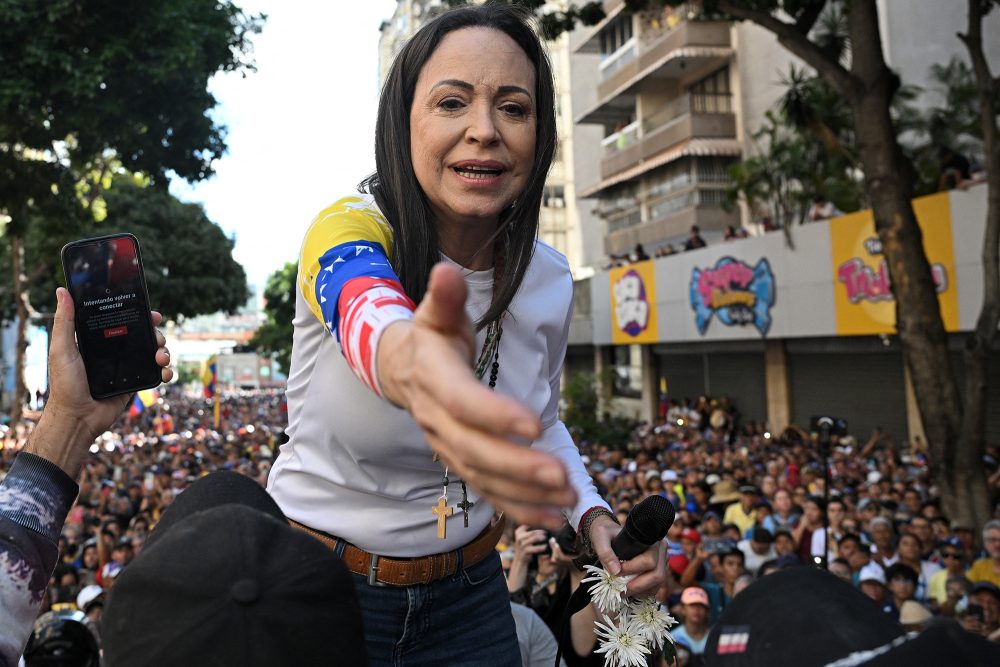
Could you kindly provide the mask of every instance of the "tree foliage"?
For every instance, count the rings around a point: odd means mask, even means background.
[[[543,10],[547,0],[503,0],[506,4],[519,7],[535,14],[538,20],[538,31],[545,40],[554,40],[565,32],[571,32],[577,24],[588,25],[594,25],[601,21],[605,16],[602,3],[594,0],[578,4],[570,4],[563,10]],[[446,0],[448,7],[457,7],[472,4],[469,0]]]
[[[627,418],[606,412],[601,418],[601,405],[607,406],[611,399],[609,388],[615,383],[615,368],[607,367],[600,378],[594,374],[582,372],[572,375],[562,388],[562,398],[564,405],[561,418],[573,435],[580,441],[587,441],[593,444],[603,444],[615,448],[624,448],[627,444],[633,425]]]
[[[245,304],[249,296],[244,269],[232,256],[234,240],[227,237],[221,228],[209,219],[200,205],[181,202],[160,187],[144,187],[128,181],[121,183],[116,182],[106,193],[108,217],[99,227],[101,233],[130,232],[139,238],[151,303],[170,320],[222,311],[234,313]]]
[[[290,367],[293,328],[292,321],[295,313],[296,285],[298,266],[296,262],[288,262],[268,278],[264,292],[264,309],[266,320],[258,329],[249,344],[260,352],[274,355],[282,373],[287,374]]]
[[[77,215],[61,216],[75,205],[98,221],[103,215],[102,191],[109,175],[122,168],[164,185],[169,173],[191,181],[211,176],[213,161],[225,152],[225,129],[209,115],[217,103],[206,84],[216,72],[252,70],[250,35],[260,31],[265,17],[248,15],[231,1],[173,0],[128,4],[96,3],[85,0],[0,0],[0,159],[0,219],[4,220],[3,247],[10,260],[12,293],[18,322],[17,391],[12,419],[18,420],[24,393],[23,372],[32,279],[52,256],[33,257],[28,248],[29,237],[60,238],[63,224],[77,222]]]
[[[184,179],[201,180],[212,173],[212,162],[225,151],[224,129],[207,114],[217,103],[207,88],[208,79],[217,72],[252,68],[249,36],[260,30],[263,18],[248,16],[232,2],[207,3],[200,0],[175,0],[130,4],[127,11],[117,4],[69,0],[38,2],[31,0],[1,0],[0,11],[0,133],[4,166],[20,186],[31,184],[31,196],[43,194],[48,183],[42,183],[35,162],[74,168],[81,174],[111,151],[126,169],[160,178],[170,170]],[[0,190],[0,206],[6,207],[24,195],[6,188]]]

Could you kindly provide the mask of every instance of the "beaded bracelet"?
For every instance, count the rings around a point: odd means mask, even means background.
[[[600,516],[606,516],[613,520],[616,524],[621,525],[614,513],[603,507],[596,506],[587,510],[583,517],[578,534],[580,541],[580,551],[584,554],[592,554],[592,546],[590,538],[590,528],[594,521]]]

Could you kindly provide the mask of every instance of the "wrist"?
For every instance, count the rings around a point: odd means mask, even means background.
[[[376,354],[376,370],[380,387],[383,397],[397,407],[408,409],[408,401],[405,388],[409,381],[409,374],[412,370],[411,360],[403,360],[401,352],[410,349],[410,334],[413,324],[408,320],[399,320],[387,326],[379,338]]]
[[[593,553],[591,532],[595,523],[599,523],[602,521],[607,521],[618,525],[617,519],[611,511],[602,506],[596,506],[587,510],[584,514],[581,520],[578,532],[578,537],[580,545],[580,552],[583,554],[589,554]]]
[[[24,450],[41,457],[56,465],[74,480],[78,477],[89,447],[97,435],[82,416],[63,416],[56,406],[47,407],[37,426],[30,435]]]

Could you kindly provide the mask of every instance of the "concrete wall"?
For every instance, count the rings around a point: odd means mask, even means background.
[[[573,201],[579,226],[580,252],[580,262],[581,266],[600,267],[605,259],[603,241],[606,231],[606,223],[592,212],[597,204],[597,199],[577,199],[574,193],[600,181],[601,143],[604,133],[601,125],[583,124],[574,124],[572,130],[572,157],[566,156],[573,164]],[[565,115],[574,118],[596,104],[597,88],[595,82],[599,80],[598,67],[600,55],[587,53],[574,53],[570,61],[570,93],[569,100],[572,107]],[[578,28],[569,36],[571,52],[589,33],[591,28]]]

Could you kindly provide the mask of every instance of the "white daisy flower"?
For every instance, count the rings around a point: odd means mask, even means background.
[[[645,667],[646,657],[650,651],[634,623],[625,618],[620,619],[617,626],[605,613],[603,622],[595,620],[595,629],[601,645],[594,652],[605,654],[605,667]]]
[[[581,583],[593,582],[590,592],[591,598],[601,611],[605,613],[615,613],[621,610],[625,603],[623,597],[627,584],[633,576],[616,576],[609,573],[600,566],[586,565],[585,569],[592,575],[583,579]]]
[[[630,600],[628,604],[630,616],[637,630],[645,640],[657,649],[662,649],[664,645],[664,638],[673,644],[674,640],[668,629],[678,622],[668,612],[661,610],[655,598],[649,597],[639,600]]]

